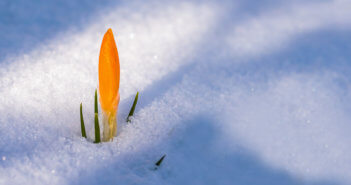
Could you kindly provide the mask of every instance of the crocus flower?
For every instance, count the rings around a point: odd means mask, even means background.
[[[99,86],[100,102],[102,111],[103,133],[103,141],[111,141],[116,134],[117,130],[117,125],[116,118],[118,106],[120,98],[119,93],[120,69],[118,53],[112,30],[108,29],[103,38],[100,51],[99,62]]]

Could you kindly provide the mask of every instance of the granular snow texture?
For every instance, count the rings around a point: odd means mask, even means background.
[[[83,0],[74,3],[67,1],[38,2],[28,5],[27,1],[1,1],[0,6],[0,32],[0,146],[0,184],[193,184],[268,184],[351,184],[351,114],[351,79],[350,75],[351,69],[351,3],[346,0],[325,1],[315,0],[307,2],[298,0],[285,1],[265,0],[259,3],[254,1],[139,1],[106,2],[98,4]],[[113,142],[93,144],[93,106],[94,90],[98,87],[97,71],[99,51],[103,33],[110,27],[114,32],[120,57],[121,73],[120,93],[121,97],[118,115],[118,135]],[[88,136],[88,141],[80,137],[79,105],[82,101]],[[125,122],[136,91],[140,92],[138,105],[131,123]],[[155,162],[166,153],[165,160],[156,170]]]

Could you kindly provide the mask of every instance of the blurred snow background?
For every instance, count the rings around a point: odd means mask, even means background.
[[[251,1],[104,1],[97,3],[85,0],[73,1],[4,1],[0,3],[0,184],[268,184],[351,184],[351,140],[350,131],[351,71],[351,1],[345,0],[279,1],[275,0]],[[121,98],[118,121],[118,136],[113,142],[96,145],[80,138],[79,105],[83,101],[83,111],[89,136],[93,138],[93,93],[97,85],[97,69],[99,50],[103,34],[110,26],[114,32],[120,56],[121,68]],[[141,91],[135,115],[131,124],[124,123],[136,91]],[[167,155],[161,167],[155,171],[154,164],[163,154]]]

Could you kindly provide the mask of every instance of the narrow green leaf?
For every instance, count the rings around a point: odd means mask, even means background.
[[[100,143],[101,141],[100,135],[100,131],[99,122],[98,115],[99,114],[95,113],[95,120],[94,118],[95,124],[95,143]]]
[[[138,96],[139,92],[137,92],[137,93],[134,100],[133,104],[131,108],[128,116],[126,121],[128,122],[132,121],[130,119],[131,116],[133,116],[135,109],[138,99]]]
[[[94,121],[95,131],[95,143],[99,143],[101,142],[100,133],[99,121],[98,116],[98,109],[97,94],[97,90],[95,90],[95,96],[94,107],[95,111],[94,109],[95,113]]]
[[[156,166],[160,166],[164,159],[166,155],[165,153],[155,164]]]
[[[87,138],[85,128],[83,115],[82,110],[82,102],[80,105],[80,115],[81,127],[81,131],[82,137],[83,137]]]
[[[98,108],[97,95],[97,88],[95,91],[95,96],[94,109],[95,107],[94,112],[97,113],[98,113]]]

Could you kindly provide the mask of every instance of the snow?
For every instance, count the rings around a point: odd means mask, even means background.
[[[69,1],[36,2],[30,6],[46,10],[30,18],[34,11],[24,2],[3,1],[1,6],[0,29],[0,67],[0,184],[337,184],[351,184],[351,162],[350,111],[351,89],[350,66],[351,48],[350,27],[350,2],[345,0],[285,1],[266,0],[259,3],[252,1],[198,1],[106,2],[95,5],[86,0],[76,4]],[[119,52],[121,65],[121,100],[118,115],[118,136],[111,143],[93,144],[89,141],[93,138],[93,94],[97,84],[97,69],[99,49],[104,32],[111,27],[114,32]],[[82,101],[89,140],[80,137],[79,105]],[[140,92],[135,114],[128,125],[125,121],[136,91]],[[166,157],[157,171],[154,164],[165,153]]]

